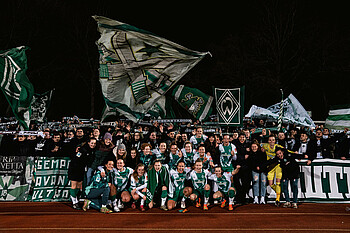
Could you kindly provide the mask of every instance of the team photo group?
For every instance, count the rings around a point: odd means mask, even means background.
[[[57,156],[70,154],[71,160],[68,171],[68,177],[71,183],[70,196],[74,209],[83,210],[94,208],[104,213],[119,212],[126,208],[139,209],[143,211],[156,207],[166,211],[176,209],[185,213],[191,205],[207,210],[213,205],[218,205],[231,211],[237,206],[249,203],[260,204],[267,204],[266,193],[269,185],[277,197],[273,203],[278,206],[298,208],[298,186],[300,169],[297,160],[306,159],[306,166],[311,164],[314,159],[327,158],[348,159],[349,141],[346,128],[343,133],[331,134],[327,128],[319,127],[315,130],[295,128],[278,132],[263,128],[258,134],[255,128],[250,126],[241,130],[232,129],[229,133],[204,133],[203,127],[198,125],[188,134],[184,125],[153,123],[150,127],[135,126],[119,121],[116,127],[106,129],[92,128],[86,129],[80,128],[65,132],[52,132],[48,129],[44,130],[45,135],[36,146],[36,150],[40,149],[43,153]],[[289,185],[293,194],[291,199],[289,193]],[[248,195],[251,188],[253,195]],[[284,203],[280,203],[283,196]]]

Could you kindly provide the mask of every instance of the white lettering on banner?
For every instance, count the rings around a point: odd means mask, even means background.
[[[58,168],[59,166],[60,160],[59,160],[55,159],[57,160],[52,160],[52,166],[51,164],[52,168]]]
[[[68,183],[68,177],[64,175],[51,175],[47,176],[36,176],[35,182],[35,186],[44,186],[44,187],[49,185],[52,186],[63,186],[68,185],[65,183]]]
[[[69,164],[70,160],[60,159],[53,159],[47,160],[46,157],[42,157],[41,159],[36,160],[36,170],[42,170],[59,169],[68,169]]]
[[[304,176],[306,191],[305,193],[301,193],[301,190],[299,189],[300,194],[298,195],[302,198],[304,197],[307,198],[326,198],[326,194],[322,192],[322,182],[321,178],[322,166],[314,166],[314,176],[311,176],[311,167],[309,166],[301,166],[301,170],[304,174]],[[313,192],[312,187],[312,179],[314,182],[315,188],[315,192]]]
[[[50,190],[50,189],[45,191],[47,192],[46,197],[50,197],[50,196],[53,191],[52,189]]]
[[[330,191],[332,191],[328,194],[329,196],[329,198],[343,199],[343,195],[337,190],[339,190],[338,185],[336,174],[339,173],[342,179],[343,176],[342,171],[342,167],[330,166],[323,166],[323,170],[322,177],[323,179],[327,179],[326,173],[328,173],[329,180],[328,183],[330,186]]]
[[[57,184],[58,186],[61,185],[63,186],[65,184],[65,180],[66,176],[58,176],[58,180]]]
[[[35,180],[35,186],[40,186],[41,184],[42,177],[38,176],[37,176]],[[33,194],[33,196],[34,196],[34,195]]]
[[[45,160],[44,163],[44,169],[47,170],[52,168],[50,165],[50,160]]]
[[[42,168],[42,163],[43,161],[39,159],[39,160],[36,161],[36,168],[37,170],[41,170]]]
[[[36,190],[38,191],[34,191],[33,194],[32,199],[41,199],[44,197],[42,195],[44,190]]]
[[[52,176],[50,185],[52,186],[56,184],[56,176]]]
[[[350,185],[350,167],[344,167],[344,174],[345,172],[344,177],[348,178],[347,179],[347,186],[348,192],[349,193],[345,194],[346,198],[350,198],[350,189],[349,191]]]
[[[49,176],[45,176],[43,177],[44,179],[44,186],[48,186],[46,185],[48,184],[51,177]]]

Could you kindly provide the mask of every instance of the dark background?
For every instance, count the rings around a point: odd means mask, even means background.
[[[48,113],[48,119],[59,119],[63,116],[77,115],[82,118],[94,117],[99,119],[104,105],[98,78],[98,52],[95,43],[99,37],[96,23],[90,16],[95,15],[105,16],[152,32],[191,49],[203,52],[210,51],[213,57],[207,56],[177,83],[197,88],[213,96],[212,87],[233,87],[246,86],[245,113],[253,103],[264,108],[281,101],[280,89],[284,89],[285,97],[292,92],[306,109],[312,111],[314,120],[324,120],[331,105],[350,103],[349,81],[350,65],[350,37],[348,8],[340,1],[288,0],[251,0],[227,2],[217,1],[196,3],[174,1],[157,4],[147,1],[147,3],[113,1],[109,0],[93,1],[39,0],[12,0],[1,3],[0,27],[0,51],[23,45],[32,48],[27,51],[28,67],[27,75],[34,86],[36,94],[55,88],[52,103]],[[0,116],[12,116],[4,95],[0,94]]]

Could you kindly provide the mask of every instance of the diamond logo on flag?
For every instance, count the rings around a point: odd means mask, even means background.
[[[226,124],[229,123],[240,108],[240,105],[236,98],[234,97],[230,91],[226,89],[219,99],[217,104],[217,108],[218,112]]]
[[[215,92],[216,107],[220,124],[232,125],[236,125],[237,126],[242,125],[243,109],[243,104],[242,106],[244,95],[244,87],[240,88],[228,89],[225,89],[215,88],[214,92]]]

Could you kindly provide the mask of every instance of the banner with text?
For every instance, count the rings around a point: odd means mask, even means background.
[[[35,169],[34,174],[33,189],[31,199],[33,201],[42,201],[46,202],[53,201],[68,201],[69,197],[70,182],[68,178],[68,168],[70,161],[69,157],[58,158],[38,157],[35,161]]]
[[[301,166],[300,170],[301,172],[298,187],[298,201],[303,202],[333,203],[350,203],[350,161],[331,159],[321,159],[317,160],[314,160],[310,166],[306,166],[306,160],[300,162]],[[267,192],[270,193],[267,198],[275,198],[275,192],[268,188]],[[289,184],[289,192],[291,199],[292,197],[291,186]]]
[[[34,157],[18,156],[0,156],[0,201],[24,201],[28,200],[28,195],[31,185],[32,181],[32,177],[34,165]]]

